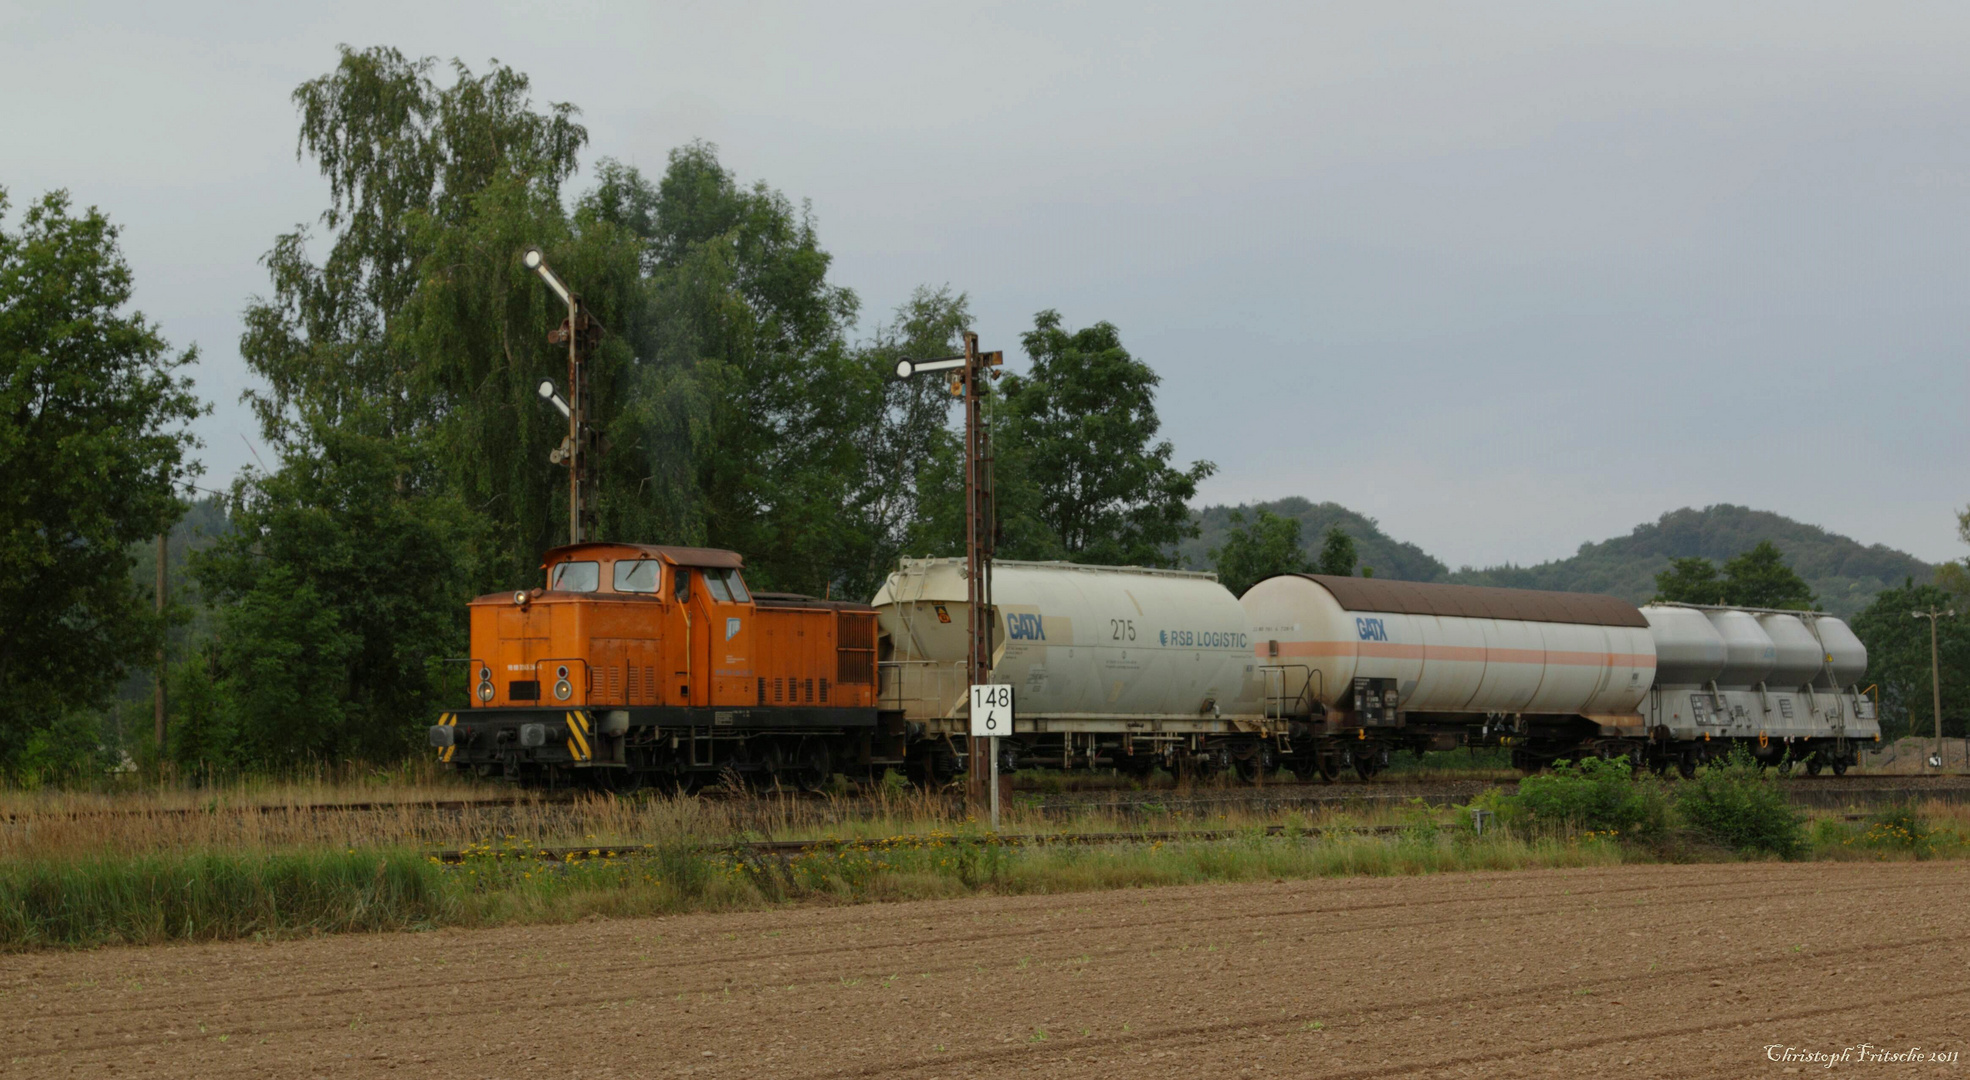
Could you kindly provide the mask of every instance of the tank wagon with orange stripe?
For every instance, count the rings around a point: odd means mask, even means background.
[[[618,787],[647,783],[687,785],[727,773],[814,788],[835,774],[904,764],[902,731],[880,723],[875,699],[875,612],[865,605],[748,590],[738,554],[716,549],[587,542],[555,549],[544,556],[545,587],[482,596],[470,603],[470,704],[442,716],[430,734],[441,760],[457,768],[532,783]]]

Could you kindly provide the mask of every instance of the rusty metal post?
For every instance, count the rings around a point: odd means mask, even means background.
[[[166,685],[167,661],[163,622],[166,606],[167,582],[167,533],[159,533],[156,539],[156,611],[159,617],[160,639],[156,655],[156,667],[154,679],[154,734],[159,762],[164,759],[167,746],[167,716]]]
[[[986,466],[982,434],[978,336],[967,330],[963,336],[965,365],[960,369],[965,413],[965,463],[968,639],[968,682],[975,685],[988,682],[991,658],[991,622],[986,577],[989,573],[990,543],[982,531],[990,517],[981,499],[986,484],[981,482]],[[967,794],[974,813],[986,802],[987,769],[981,767],[990,753],[990,740],[973,735],[968,746]]]
[[[569,443],[571,458],[569,462],[569,523],[571,544],[582,542],[582,523],[583,475],[586,459],[581,443],[582,419],[586,402],[582,393],[578,335],[575,330],[579,313],[579,301],[571,297],[569,301],[568,365]]]

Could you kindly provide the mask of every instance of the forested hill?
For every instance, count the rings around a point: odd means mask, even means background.
[[[1859,612],[1884,588],[1898,587],[1909,577],[1922,584],[1933,580],[1935,566],[1884,545],[1863,545],[1847,537],[1776,514],[1723,503],[1701,510],[1686,508],[1665,514],[1656,522],[1637,526],[1630,535],[1583,545],[1572,558],[1526,567],[1502,567],[1458,571],[1447,579],[1467,583],[1545,589],[1602,592],[1641,602],[1654,593],[1654,576],[1673,558],[1702,556],[1720,564],[1767,539],[1781,548],[1794,570],[1810,585],[1823,609],[1843,616]]]
[[[1640,604],[1654,594],[1654,575],[1667,567],[1671,558],[1703,556],[1719,564],[1767,539],[1774,542],[1817,595],[1821,608],[1842,616],[1857,613],[1880,591],[1912,578],[1919,584],[1933,580],[1935,566],[1880,544],[1868,545],[1780,515],[1727,504],[1675,510],[1622,536],[1583,545],[1573,557],[1526,567],[1508,566],[1453,571],[1412,544],[1389,538],[1372,520],[1335,504],[1292,498],[1245,508],[1248,515],[1259,507],[1301,520],[1303,544],[1316,552],[1325,529],[1337,523],[1355,539],[1361,562],[1381,577],[1612,594]],[[1232,507],[1210,506],[1195,515],[1203,534],[1178,549],[1187,566],[1209,568],[1208,550],[1222,543]]]
[[[1260,509],[1301,521],[1302,542],[1311,551],[1317,552],[1322,537],[1329,528],[1338,525],[1354,539],[1360,565],[1373,569],[1375,576],[1418,581],[1443,580],[1450,571],[1446,565],[1413,544],[1396,540],[1382,532],[1375,520],[1332,502],[1313,503],[1301,497],[1293,497],[1241,507],[1208,506],[1193,515],[1200,527],[1200,536],[1181,542],[1177,550],[1183,567],[1208,570],[1214,566],[1209,551],[1221,545],[1234,510],[1243,511],[1248,524]]]

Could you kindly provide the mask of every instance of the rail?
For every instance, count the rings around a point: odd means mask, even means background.
[[[972,844],[1009,847],[1082,846],[1129,843],[1211,842],[1257,835],[1269,836],[1371,835],[1400,833],[1414,826],[1389,824],[1383,825],[1293,827],[1274,825],[1238,829],[1039,834],[916,834],[876,839],[828,838],[808,840],[761,841],[690,845],[689,850],[699,854],[791,856],[817,852],[906,850],[924,847]],[[504,849],[451,850],[428,852],[427,857],[446,863],[461,863],[473,858],[516,859],[570,862],[599,858],[634,857],[678,849],[661,845],[590,845],[570,847],[520,847]]]

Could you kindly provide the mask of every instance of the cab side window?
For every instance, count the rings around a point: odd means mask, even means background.
[[[706,585],[713,598],[721,602],[734,603],[749,603],[750,596],[737,569],[704,570]]]
[[[675,580],[675,599],[680,603],[687,603],[690,599],[690,585],[692,574],[688,569],[680,567],[674,576]]]

